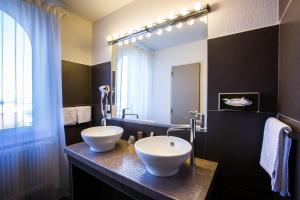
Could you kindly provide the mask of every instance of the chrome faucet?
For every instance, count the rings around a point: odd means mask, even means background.
[[[167,135],[168,137],[171,132],[174,132],[186,130],[190,130],[190,137],[189,141],[192,147],[190,159],[190,164],[194,166],[195,164],[195,139],[197,126],[197,122],[200,122],[200,127],[204,127],[204,124],[202,124],[204,120],[204,116],[203,114],[198,112],[199,111],[190,111],[191,116],[190,121],[190,125],[184,126],[176,126],[172,127],[167,130]],[[199,120],[197,119],[200,118]]]
[[[125,116],[128,115],[132,115],[136,116],[137,120],[139,118],[138,114],[126,114],[126,110],[130,108],[125,108],[123,109],[122,110],[122,119],[125,119]]]

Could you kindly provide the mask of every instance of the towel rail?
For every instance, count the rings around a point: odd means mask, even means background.
[[[299,140],[299,134],[292,131],[291,132],[287,130],[284,130],[285,134],[290,138],[294,140]]]

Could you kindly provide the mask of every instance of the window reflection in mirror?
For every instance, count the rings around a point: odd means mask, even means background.
[[[172,124],[189,124],[189,111],[196,110],[202,112],[206,117],[207,109],[207,24],[198,20],[190,27],[186,22],[179,30],[175,25],[171,31],[164,30],[160,35],[152,32],[151,37],[144,36],[136,39],[136,41],[121,45],[116,43],[113,47],[112,68],[113,81],[112,86],[115,91],[113,97],[112,114],[113,118],[129,120],[137,120],[145,123]]]

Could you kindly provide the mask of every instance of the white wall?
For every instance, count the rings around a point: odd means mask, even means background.
[[[97,64],[109,61],[111,61],[111,47],[107,45],[106,36],[125,31],[130,27],[134,27],[137,25],[142,25],[149,21],[154,21],[159,16],[166,16],[170,11],[177,12],[182,7],[192,8],[195,1],[197,0],[138,0],[97,21],[93,25],[93,43],[92,64]],[[200,0],[203,4],[207,2],[211,5],[212,11],[208,16],[208,37],[209,39],[236,33],[260,28],[277,24],[279,20],[278,4],[278,0]]]
[[[82,64],[91,65],[92,63],[92,22],[86,20],[70,13],[69,13],[61,18],[61,30],[62,56],[62,60],[64,60]]]
[[[200,90],[200,110],[206,114],[207,102],[207,40],[202,40],[195,42],[191,43],[173,47],[172,48],[164,49],[154,52],[153,61],[153,72],[152,113],[152,120],[161,123],[170,123],[171,95],[171,70],[172,66],[185,65],[183,64],[201,63]]]

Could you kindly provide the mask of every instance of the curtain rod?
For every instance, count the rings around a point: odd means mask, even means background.
[[[48,3],[43,0],[22,0],[26,3],[28,3],[34,5],[47,12],[56,16],[61,17],[69,13],[62,7],[54,4]]]

